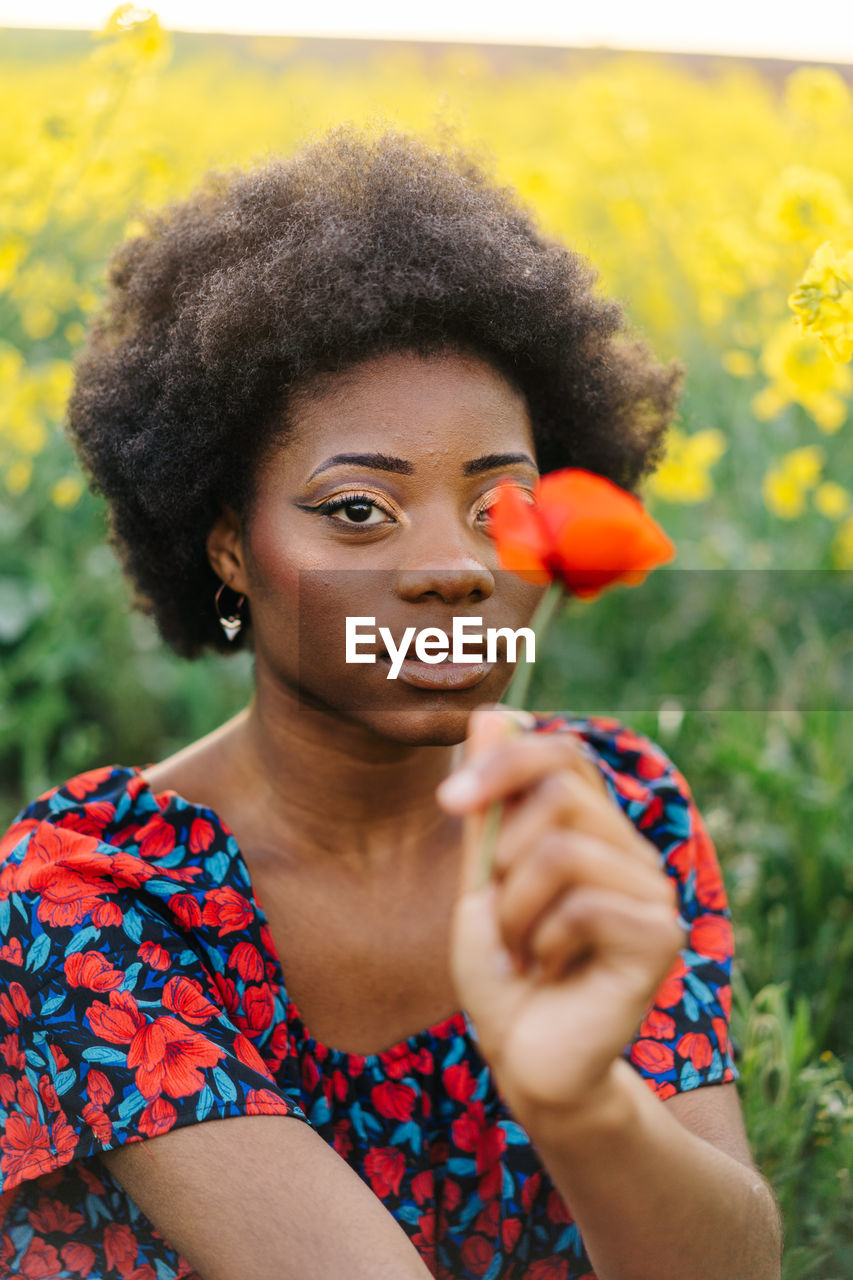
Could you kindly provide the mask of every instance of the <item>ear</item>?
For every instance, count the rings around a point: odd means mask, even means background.
[[[241,520],[232,508],[226,505],[212,527],[206,539],[206,548],[209,561],[216,574],[237,593],[248,595],[243,546],[243,533]]]

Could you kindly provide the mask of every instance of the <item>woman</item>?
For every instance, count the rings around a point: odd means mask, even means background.
[[[541,231],[510,189],[497,188],[471,159],[390,131],[374,138],[340,127],[289,160],[213,177],[115,253],[108,301],[78,362],[67,422],[84,464],[110,505],[113,535],[139,599],[179,654],[252,645],[256,688],[246,709],[211,734],[155,765],[100,767],[59,785],[24,808],[2,842],[2,1237],[3,1275],[227,1279],[289,1277],[575,1277],[776,1278],[780,1235],[772,1193],[755,1168],[743,1130],[727,1036],[731,928],[717,859],[683,776],[658,746],[613,719],[551,712],[513,718],[494,707],[512,675],[507,653],[478,666],[406,661],[394,680],[380,640],[369,662],[345,662],[345,619],[370,619],[397,643],[409,627],[451,629],[455,616],[518,629],[528,623],[542,590],[499,570],[487,512],[502,479],[530,493],[539,474],[566,464],[590,468],[633,490],[660,458],[678,377],[626,336],[619,306],[593,295],[591,268]],[[506,801],[490,884],[476,880],[482,817],[492,799]]]

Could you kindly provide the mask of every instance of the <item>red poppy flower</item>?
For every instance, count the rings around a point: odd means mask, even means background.
[[[652,568],[674,558],[675,546],[634,495],[603,476],[580,468],[568,468],[545,474],[536,486],[532,501],[521,496],[518,486],[504,481],[490,510],[489,532],[496,543],[501,564],[528,581],[540,584],[557,579],[570,594],[589,598],[616,581],[632,586],[642,582]]]

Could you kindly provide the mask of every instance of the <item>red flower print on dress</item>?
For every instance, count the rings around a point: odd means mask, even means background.
[[[240,1022],[241,1028],[251,1034],[258,1034],[270,1026],[274,1016],[273,995],[268,983],[262,985],[247,987],[244,994],[244,1012]]]
[[[658,989],[655,995],[654,1004],[662,1009],[668,1009],[677,1005],[682,1001],[684,992],[682,979],[687,971],[687,967],[682,956],[679,956],[671,970]]]
[[[73,987],[82,987],[101,992],[117,989],[124,981],[125,975],[123,971],[112,967],[106,957],[98,951],[74,952],[64,961],[64,971],[69,985]]]
[[[97,1105],[102,1107],[114,1098],[114,1089],[105,1075],[96,1068],[90,1068],[86,1076],[86,1088],[89,1099]]]
[[[235,1053],[239,1060],[252,1069],[271,1079],[270,1074],[263,1060],[254,1045],[243,1034],[239,1034],[235,1037],[234,1044]]]
[[[212,1066],[226,1055],[224,1050],[177,1019],[165,1014],[147,1022],[130,992],[110,992],[110,1007],[98,1002],[87,1009],[89,1023],[97,1035],[115,1044],[128,1044],[127,1064],[136,1070],[136,1085],[145,1098],[153,1098],[162,1090],[175,1099],[197,1093],[205,1085],[200,1069]]]
[[[489,1268],[494,1258],[495,1250],[495,1245],[484,1237],[474,1234],[467,1237],[462,1245],[461,1254],[464,1265],[469,1272],[478,1277],[484,1275]]]
[[[407,1164],[403,1151],[394,1147],[373,1147],[367,1153],[364,1164],[364,1169],[374,1193],[382,1200],[392,1193],[398,1195]]]
[[[166,983],[163,992],[163,1004],[187,1021],[201,1025],[209,1022],[211,1018],[219,1016],[221,1010],[205,994],[197,980],[183,976],[175,976]]]
[[[184,928],[191,931],[202,924],[202,909],[196,898],[188,894],[174,894],[168,901],[169,909]]]
[[[28,1215],[29,1222],[35,1231],[46,1233],[56,1231],[64,1232],[70,1234],[84,1227],[85,1221],[83,1215],[72,1210],[60,1200],[41,1195],[36,1209],[31,1211]]]
[[[718,915],[702,915],[695,920],[690,931],[690,948],[699,954],[716,961],[726,961],[733,953],[733,932],[730,920]]]
[[[674,1064],[673,1049],[655,1040],[643,1039],[634,1043],[631,1048],[630,1055],[631,1061],[648,1072],[655,1074],[665,1072],[673,1068]]]
[[[202,917],[203,923],[216,926],[220,935],[245,928],[254,914],[252,904],[240,893],[229,886],[212,889],[207,893]]]
[[[506,1218],[501,1225],[501,1238],[503,1246],[509,1253],[513,1252],[522,1232],[522,1224],[520,1218]]]
[[[246,1108],[247,1114],[287,1114],[288,1108],[281,1098],[271,1090],[265,1089],[253,1089],[247,1094]]]
[[[449,1095],[457,1101],[466,1102],[471,1098],[477,1087],[477,1080],[472,1076],[469,1061],[463,1062],[446,1067],[443,1073],[443,1083]]]
[[[16,1183],[49,1171],[55,1163],[51,1149],[47,1127],[31,1117],[13,1112],[9,1115],[3,1132],[0,1136],[0,1169],[7,1178]]]
[[[64,789],[74,798],[80,800],[84,799],[86,795],[97,789],[100,783],[108,779],[112,773],[112,768],[107,766],[91,770],[78,775],[64,784]]]
[[[694,1033],[690,1032],[681,1036],[676,1045],[678,1053],[683,1057],[689,1059],[698,1070],[709,1066],[712,1060],[713,1052],[711,1044],[707,1036],[703,1033]]]
[[[137,953],[140,959],[156,970],[165,971],[171,967],[171,958],[168,952],[161,946],[150,940],[145,940],[139,947]]]
[[[9,943],[0,947],[0,958],[8,963],[18,966],[24,965],[24,956],[21,943],[19,937],[13,937]]]
[[[29,1280],[51,1280],[61,1268],[59,1256],[55,1247],[39,1237],[34,1237],[28,1246],[19,1265],[19,1274]]]
[[[259,982],[265,977],[265,968],[263,958],[255,946],[249,942],[240,942],[232,950],[229,959],[229,964],[236,969],[244,982]]]
[[[25,989],[20,983],[13,981],[9,987],[9,995],[0,995],[0,1015],[9,1027],[17,1027],[22,1019],[31,1018],[32,1012],[30,1001]]]
[[[401,1121],[407,1121],[412,1118],[416,1096],[415,1092],[411,1086],[399,1084],[391,1081],[387,1081],[371,1089],[371,1099],[378,1113],[384,1117]]]
[[[8,1067],[23,1070],[26,1065],[26,1058],[21,1048],[17,1033],[13,1032],[3,1038],[0,1042],[0,1052]]]
[[[139,857],[146,861],[153,861],[169,855],[175,847],[176,840],[174,828],[159,815],[155,815],[145,826],[139,829],[136,834],[136,842],[139,846]]]
[[[651,1008],[641,1024],[639,1035],[656,1039],[670,1039],[674,1037],[676,1024],[674,1019],[671,1015],[656,1008]]]
[[[190,828],[189,847],[191,853],[196,854],[206,851],[212,843],[215,835],[214,828],[210,821],[202,817],[198,817],[193,820]]]
[[[116,1222],[110,1222],[104,1230],[104,1245],[108,1267],[114,1267],[123,1278],[138,1259],[138,1245],[132,1229],[128,1223]]]
[[[568,1264],[565,1259],[555,1257],[547,1259],[542,1259],[533,1263],[526,1273],[525,1280],[567,1280],[568,1272]]]
[[[216,1065],[226,1054],[224,1050],[199,1033],[192,1031],[174,1017],[162,1016],[147,1024],[136,1033],[129,1047],[127,1056],[128,1066],[136,1069],[136,1085],[145,1098],[154,1098],[161,1090],[173,1098],[182,1098],[200,1091],[205,1082],[200,1069]]]
[[[154,1137],[164,1134],[173,1128],[177,1118],[177,1113],[173,1105],[162,1096],[158,1096],[149,1103],[140,1116],[138,1126],[141,1132],[147,1137]]]
[[[96,1258],[93,1250],[86,1245],[73,1242],[63,1246],[60,1251],[63,1262],[69,1269],[78,1273],[84,1279],[88,1276],[95,1264]]]
[[[82,1109],[82,1115],[85,1122],[92,1130],[100,1142],[105,1145],[110,1141],[113,1131],[112,1122],[103,1110],[92,1102],[88,1102]]]

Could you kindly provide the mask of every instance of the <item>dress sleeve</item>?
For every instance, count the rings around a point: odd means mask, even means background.
[[[649,738],[611,719],[593,718],[589,739],[612,796],[644,836],[659,849],[663,869],[676,882],[680,916],[685,927],[685,947],[661,986],[624,1055],[660,1098],[705,1085],[731,1082],[739,1077],[730,1045],[731,978],[734,944],[731,916],[719,861],[712,841],[685,778],[667,754]]]
[[[142,859],[85,833],[31,817],[26,809],[0,843],[0,1193],[76,1160],[205,1120],[247,1114],[278,1114],[310,1121],[299,1105],[277,1084],[255,1046],[229,1019],[209,957],[190,931],[164,907],[170,884]]]

